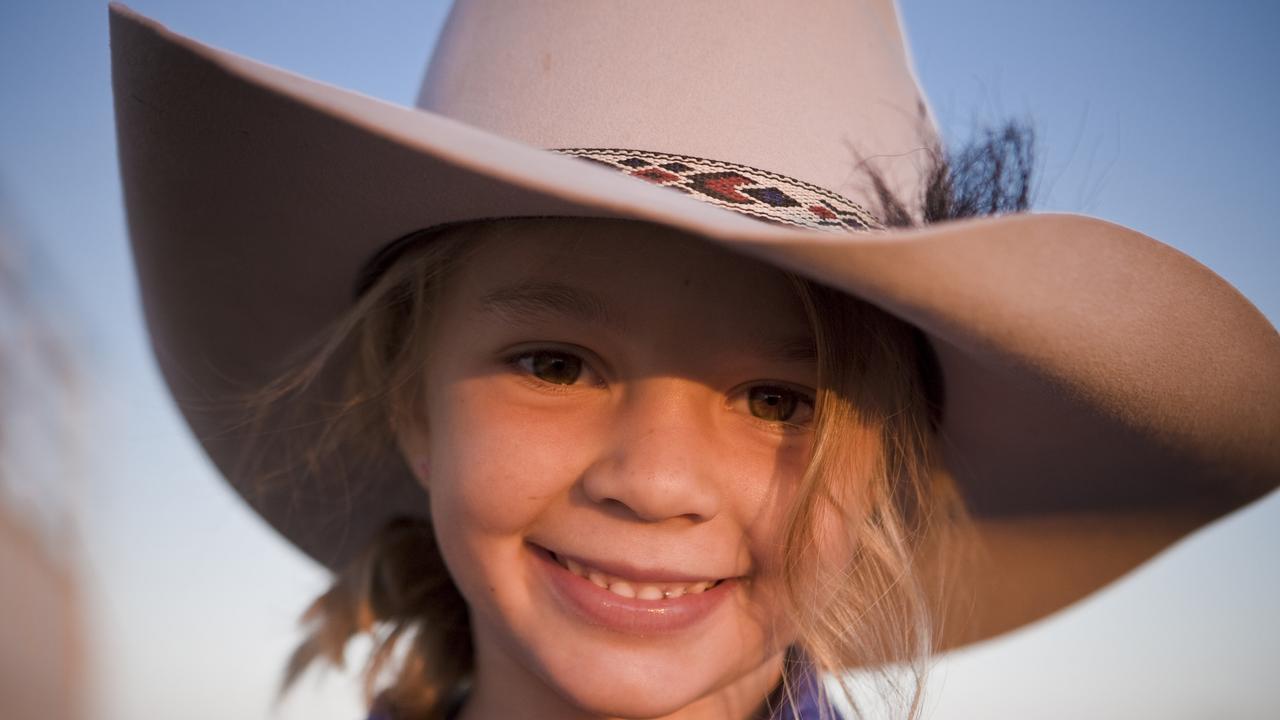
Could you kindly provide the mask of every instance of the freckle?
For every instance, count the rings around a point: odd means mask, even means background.
[[[550,71],[551,61],[551,55],[547,52],[543,52],[541,59],[541,63],[542,69],[544,73],[548,73]]]

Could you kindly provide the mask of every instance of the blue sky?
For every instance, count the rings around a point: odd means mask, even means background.
[[[72,484],[78,494],[87,592],[94,622],[99,717],[265,717],[284,656],[295,639],[294,618],[325,583],[322,573],[271,533],[217,479],[165,395],[146,343],[135,293],[115,167],[105,4],[78,0],[19,0],[0,7],[0,219],[26,241],[35,291],[67,321],[85,386]],[[1280,252],[1272,226],[1280,152],[1279,47],[1280,5],[1268,2],[974,2],[903,0],[901,7],[919,75],[947,138],[962,139],[976,126],[1014,116],[1032,120],[1041,146],[1037,209],[1091,213],[1132,227],[1179,248],[1232,282],[1275,323],[1280,316]],[[937,674],[931,717],[1253,718],[1280,715],[1280,689],[1271,674],[1280,664],[1280,568],[1280,500],[1273,497],[1186,540],[1129,578],[1053,619],[944,661]],[[365,3],[225,0],[215,3],[139,0],[133,6],[186,34],[288,69],[396,102],[411,104],[447,2],[386,2],[371,16]],[[348,718],[359,716],[355,694],[339,679],[306,678],[302,691],[279,710],[281,717]]]

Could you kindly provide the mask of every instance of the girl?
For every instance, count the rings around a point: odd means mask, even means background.
[[[950,487],[928,476],[931,401],[920,368],[921,346],[910,327],[873,307],[679,233],[635,222],[570,219],[520,219],[457,226],[428,239],[419,237],[367,293],[347,321],[360,359],[330,433],[380,449],[391,427],[405,459],[430,497],[430,522],[396,522],[311,611],[323,623],[294,660],[293,674],[320,652],[340,659],[347,638],[377,618],[395,624],[374,660],[373,681],[401,632],[416,632],[398,681],[380,699],[399,718],[437,715],[463,681],[471,688],[465,716],[621,716],[762,717],[782,699],[763,700],[791,663],[793,676],[813,662],[830,669],[911,656],[927,642],[922,592],[904,568],[929,516],[958,512]],[[276,394],[293,391],[311,381],[329,357],[323,354]],[[800,636],[806,656],[783,659]]]
[[[113,54],[122,167],[140,279],[160,363],[189,421],[230,481],[284,534],[340,575],[312,612],[318,626],[293,668],[367,630],[381,640],[368,676],[379,713],[400,717],[817,717],[830,711],[817,678],[853,667],[927,663],[928,654],[1021,626],[1096,589],[1194,528],[1267,492],[1280,474],[1272,428],[1280,406],[1280,345],[1269,323],[1217,276],[1147,237],[1090,217],[1021,215],[886,232],[883,227],[966,215],[945,171],[931,176],[909,153],[937,145],[889,2],[823,3],[801,18],[772,5],[694,4],[684,7],[513,5],[476,1],[456,4],[414,110],[392,107],[193,43],[119,8],[113,16]],[[261,397],[253,423],[240,422],[238,399],[299,363]],[[848,178],[859,157],[875,178],[866,188]],[[903,697],[906,714],[919,713],[917,687]]]

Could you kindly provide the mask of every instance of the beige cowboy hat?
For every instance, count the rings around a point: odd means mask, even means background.
[[[363,270],[392,240],[441,224],[502,217],[571,216],[641,220],[683,231],[847,291],[912,323],[926,335],[938,360],[945,397],[939,429],[944,459],[976,520],[986,559],[962,578],[978,595],[977,610],[946,643],[986,638],[1061,608],[1117,577],[1195,527],[1263,495],[1280,481],[1280,335],[1249,301],[1213,272],[1168,245],[1101,219],[1069,214],[1020,214],[895,230],[880,229],[854,167],[866,158],[900,196],[923,186],[921,151],[934,137],[932,118],[915,79],[893,0],[817,0],[801,12],[777,2],[600,3],[457,0],[436,47],[415,108],[398,106],[305,78],[181,36],[117,4],[110,9],[114,93],[124,194],[144,306],[159,364],[180,407],[212,459],[256,511],[292,542],[327,567],[340,568],[391,516],[424,506],[426,497],[396,456],[353,488],[317,470],[265,488],[243,470],[247,442],[239,398],[270,380],[352,303]]]

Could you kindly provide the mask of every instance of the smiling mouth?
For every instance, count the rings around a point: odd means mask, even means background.
[[[707,580],[691,583],[646,583],[617,577],[569,558],[563,557],[549,550],[548,553],[555,562],[572,573],[591,582],[597,586],[621,597],[645,600],[675,599],[683,596],[700,594],[722,583],[725,579]]]

